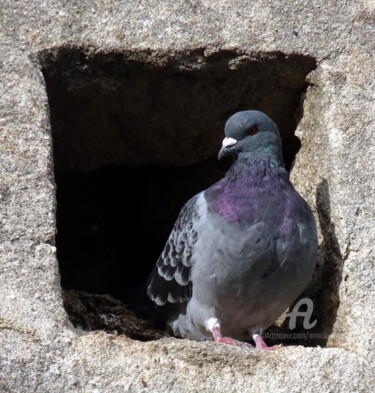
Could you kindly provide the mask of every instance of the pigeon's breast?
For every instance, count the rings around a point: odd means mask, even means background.
[[[198,232],[197,242],[193,254],[194,263],[192,269],[193,297],[208,310],[214,310],[214,314],[221,321],[223,333],[241,338],[243,333],[250,330],[262,330],[275,320],[305,287],[311,276],[315,265],[317,244],[316,229],[314,218],[307,204],[295,190],[288,179],[266,179],[260,183],[237,179],[237,184],[218,184],[203,195],[201,219],[197,228]]]
[[[276,168],[269,168],[266,170],[246,174],[233,180],[224,179],[213,186],[205,192],[208,210],[222,217],[229,223],[236,223],[251,224],[261,220],[265,222],[269,220],[274,225],[281,224],[285,209],[288,203],[288,199],[295,199],[295,192],[288,179],[280,174]]]
[[[227,277],[233,277],[233,281],[245,276],[253,277],[265,275],[278,270],[279,268],[296,270],[294,276],[307,275],[306,271],[311,271],[313,256],[312,251],[316,243],[316,225],[311,210],[303,199],[295,190],[288,178],[280,176],[275,168],[270,174],[266,172],[260,180],[256,178],[239,178],[234,182],[216,185],[205,196],[207,203],[207,209],[211,217],[210,221],[215,223],[204,240],[205,246],[212,241],[211,250],[211,260],[215,260],[214,264],[223,264],[226,271],[228,261],[232,261]],[[296,267],[302,259],[306,260],[306,265],[302,267]]]

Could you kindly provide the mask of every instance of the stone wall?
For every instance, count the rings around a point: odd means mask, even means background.
[[[372,0],[348,1],[226,1],[64,1],[2,1],[0,12],[0,392],[103,392],[286,391],[371,391],[375,381],[373,369],[375,336],[373,312],[375,308],[374,245],[374,196],[375,64],[375,4]],[[142,343],[124,336],[97,331],[88,332],[73,328],[63,306],[55,243],[56,211],[53,145],[57,169],[89,170],[109,163],[120,165],[191,165],[214,156],[220,143],[225,117],[244,105],[264,109],[278,121],[291,156],[299,150],[293,135],[294,128],[302,143],[291,176],[296,187],[314,209],[320,231],[319,261],[314,279],[306,294],[313,298],[322,331],[328,335],[326,348],[290,346],[268,353],[234,348],[209,342],[199,343],[167,338]],[[160,109],[147,103],[152,133],[158,132],[158,125],[170,116],[159,145],[140,135],[146,125],[140,109],[149,90],[140,81],[155,77],[160,82],[166,74],[173,75],[171,89],[180,86],[181,106],[171,101],[169,92],[156,96],[163,104]],[[130,138],[146,139],[141,155],[119,142],[116,127],[128,120],[132,130],[142,119],[142,126]],[[100,132],[100,128],[115,133],[107,147],[101,138],[102,151],[90,150],[90,138]],[[172,130],[185,117],[184,136],[193,127],[196,132],[181,140]],[[90,133],[87,100],[91,97],[95,115],[93,124],[104,122]],[[122,86],[136,74],[138,82],[130,87],[132,101]],[[130,117],[121,117],[121,98],[126,103]],[[73,130],[83,131],[72,146]],[[168,154],[172,141],[177,148]]]

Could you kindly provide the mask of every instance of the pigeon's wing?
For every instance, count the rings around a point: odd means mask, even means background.
[[[199,199],[200,193],[187,202],[182,209],[163,251],[157,262],[155,267],[149,278],[147,289],[147,293],[151,300],[160,306],[170,303],[185,303],[192,297],[192,284],[190,278],[190,274],[192,263],[192,251],[197,239],[197,234],[196,227],[199,220]]]
[[[306,203],[303,203],[301,210],[297,216],[298,220],[292,225],[287,236],[280,236],[277,242],[277,252],[283,267],[287,268],[291,263],[291,261],[298,261],[298,264],[295,264],[296,272],[296,282],[301,281],[301,283],[306,279],[310,277],[313,272],[315,265],[318,241],[316,231],[316,226],[314,217]]]

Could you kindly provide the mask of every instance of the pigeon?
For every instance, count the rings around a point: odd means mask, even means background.
[[[158,306],[173,305],[169,323],[174,336],[194,340],[210,340],[233,345],[248,346],[252,337],[257,349],[269,350],[275,348],[267,346],[261,334],[287,309],[306,287],[314,271],[317,253],[317,232],[315,219],[309,206],[293,187],[283,161],[281,140],[277,125],[264,113],[255,110],[239,111],[231,116],[225,124],[225,136],[218,158],[233,156],[233,164],[221,180],[189,200],[182,209],[164,248],[148,280],[147,295]]]

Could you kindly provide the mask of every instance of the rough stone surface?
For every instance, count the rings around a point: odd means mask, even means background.
[[[375,384],[373,365],[375,359],[373,311],[375,307],[375,281],[373,247],[375,240],[374,219],[375,87],[374,76],[375,64],[375,6],[373,1],[251,1],[143,1],[133,2],[111,1],[37,1],[19,2],[4,0],[0,8],[0,369],[0,392],[94,392],[121,391],[136,392],[261,391],[284,392],[314,391],[369,392]],[[175,56],[198,51],[208,57],[228,51],[251,57],[280,53],[284,56],[302,56],[314,58],[318,67],[309,76],[310,82],[303,105],[303,117],[296,130],[302,144],[292,175],[295,185],[314,208],[320,229],[320,258],[314,282],[310,289],[328,335],[328,348],[289,347],[266,353],[227,347],[208,342],[200,343],[171,339],[142,343],[103,332],[84,333],[73,329],[63,307],[54,239],[55,233],[55,196],[49,104],[42,72],[44,54],[57,53],[61,49],[78,48],[92,54],[139,53],[139,58],[163,67]]]

